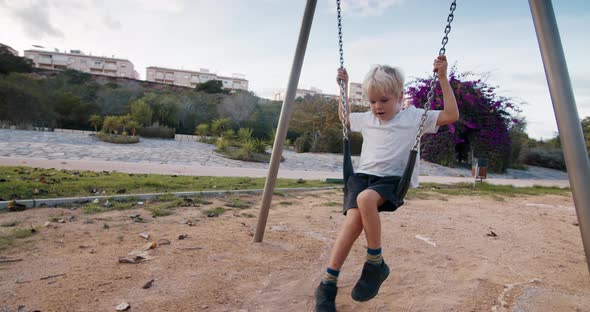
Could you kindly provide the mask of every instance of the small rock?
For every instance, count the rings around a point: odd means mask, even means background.
[[[65,220],[64,219],[60,219],[56,221],[59,223],[65,223]]]
[[[303,179],[301,178],[297,180],[297,183],[301,183],[299,184],[303,183],[307,182]]]
[[[130,307],[130,305],[128,303],[124,302],[122,303],[117,306],[116,305],[116,310],[119,311],[124,311],[129,309]]]
[[[208,306],[207,305],[203,305],[202,304],[201,309],[208,309]]]
[[[139,205],[144,205],[144,202],[142,201],[136,203]]]
[[[156,280],[152,279],[145,284],[144,285],[142,288],[144,289],[148,289],[152,287],[153,283]]]
[[[172,243],[169,240],[165,239],[161,239],[158,241],[158,245],[169,245]]]
[[[49,227],[51,224],[52,223],[48,221],[46,222],[45,222],[43,226],[45,227]]]
[[[286,232],[288,231],[288,227],[286,226],[273,226],[272,225],[271,230],[279,232]]]
[[[92,202],[92,203],[97,204],[100,202],[99,199],[94,199]]]
[[[184,239],[188,238],[188,234],[183,234],[179,235],[178,239],[180,240],[184,240]]]
[[[145,232],[143,232],[139,234],[139,236],[147,240],[151,237],[150,236],[148,233]]]
[[[112,206],[112,203],[108,200],[106,200],[104,204],[104,207],[108,207]]]

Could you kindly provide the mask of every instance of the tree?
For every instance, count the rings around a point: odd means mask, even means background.
[[[137,121],[133,120],[129,120],[127,127],[130,129],[132,136],[135,136],[138,128],[140,127],[140,125]]]
[[[219,93],[228,93],[228,91],[224,90],[222,81],[218,80],[210,80],[203,83],[199,83],[195,86],[196,91],[201,91],[212,94]]]
[[[249,92],[238,92],[230,96],[224,98],[222,102],[218,107],[219,116],[223,118],[229,118],[236,124],[240,127],[244,126],[244,122],[249,118],[258,104],[259,101],[258,98]]]
[[[129,123],[132,119],[131,120],[131,115],[125,115],[117,117],[119,118],[119,124],[122,129],[122,133],[126,133],[126,128],[127,128]]]
[[[469,161],[472,150],[475,157],[489,159],[489,171],[502,172],[508,167],[510,162],[512,142],[509,131],[513,124],[519,124],[522,120],[516,116],[520,111],[515,102],[505,97],[500,96],[495,93],[495,87],[490,86],[480,79],[473,79],[471,73],[458,73],[453,67],[451,71],[449,80],[457,101],[460,113],[460,119],[453,124],[441,127],[437,133],[424,135],[421,144],[421,156],[425,159],[443,165],[452,167],[459,162]],[[410,83],[408,91],[413,106],[422,107],[426,104],[431,78],[417,79]],[[434,101],[431,105],[431,109],[443,109],[442,91],[438,82],[434,91]]]
[[[112,134],[118,126],[117,116],[107,116],[104,118],[103,125],[103,129],[107,130],[109,134]]]
[[[290,126],[290,129],[298,133],[297,144],[299,153],[308,151],[315,152],[331,152],[333,153],[342,151],[342,136],[341,125],[338,115],[337,102],[315,95],[317,96],[307,96],[296,102]]]
[[[97,128],[102,122],[102,117],[99,115],[95,114],[90,116],[89,121],[92,127],[94,127],[96,133],[98,131]]]
[[[130,108],[132,119],[142,126],[151,126],[152,122],[153,111],[149,105],[144,99],[137,99],[129,104]]]
[[[590,156],[590,116],[585,118],[581,121],[581,123],[583,132],[585,139],[587,151]]]
[[[3,46],[0,46],[0,74],[7,74],[11,72],[30,73],[33,69],[33,63],[30,59],[16,56],[9,52],[7,48]]]

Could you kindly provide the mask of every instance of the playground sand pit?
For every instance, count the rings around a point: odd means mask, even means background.
[[[0,310],[18,311],[116,311],[117,306],[128,303],[130,311],[313,311],[313,293],[323,274],[334,238],[342,221],[340,190],[289,193],[274,197],[263,243],[252,243],[261,195],[239,195],[240,199],[253,203],[249,208],[233,208],[218,216],[204,210],[223,206],[231,196],[209,197],[210,203],[194,207],[176,207],[172,215],[154,218],[146,209],[137,209],[86,214],[81,209],[43,208],[0,214],[0,232],[4,235],[33,226],[37,230],[29,237],[15,240],[13,244],[0,252]],[[341,272],[337,305],[339,311],[590,311],[590,289],[589,276],[571,196],[554,195],[503,197],[447,196],[434,193],[430,198],[412,199],[395,213],[382,214],[384,257],[393,271],[377,297],[366,303],[355,302],[350,297],[351,290],[360,273],[366,250],[363,235],[354,246]],[[148,239],[141,237],[140,233],[150,234]]]

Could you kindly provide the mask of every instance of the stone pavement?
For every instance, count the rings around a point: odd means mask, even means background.
[[[128,145],[119,145],[103,142],[87,134],[44,132],[0,129],[0,165],[23,165],[55,168],[85,170],[115,170],[123,172],[228,176],[234,175],[243,176],[263,177],[267,175],[268,164],[226,159],[213,152],[214,146],[198,142],[181,142],[170,140],[142,139],[140,143]],[[285,160],[280,164],[279,177],[317,179],[341,177],[342,155],[322,153],[296,153],[286,149],[283,154]],[[567,186],[567,173],[559,171],[531,166],[528,171],[510,169],[504,174],[488,174],[489,181],[506,181],[511,184],[535,184]],[[470,168],[450,168],[422,161],[420,167],[421,182],[433,181],[441,182],[472,181]],[[536,180],[528,182],[517,182],[512,179],[527,180]],[[353,157],[353,163],[358,162],[358,157]]]

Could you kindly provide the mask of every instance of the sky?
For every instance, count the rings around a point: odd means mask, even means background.
[[[17,49],[20,53],[36,44],[52,49],[67,50],[78,49],[88,54],[129,59],[144,80],[147,66],[157,66],[191,70],[206,68],[220,75],[244,74],[249,83],[249,89],[259,96],[269,98],[276,92],[286,89],[305,5],[302,0],[0,0],[0,42]],[[528,2],[524,0],[459,0],[447,49],[448,62],[462,72],[471,72],[487,77],[486,83],[498,87],[498,94],[521,102],[529,136],[538,139],[549,139],[555,135],[557,128]],[[352,82],[360,82],[373,64],[388,64],[402,69],[407,80],[430,76],[433,58],[438,54],[451,0],[342,0],[343,13],[344,60]],[[590,117],[590,63],[585,56],[590,49],[586,22],[590,17],[590,0],[554,0],[553,4],[580,118]],[[320,88],[324,93],[337,94],[336,70],[339,65],[336,6],[333,0],[318,0],[298,88]]]

